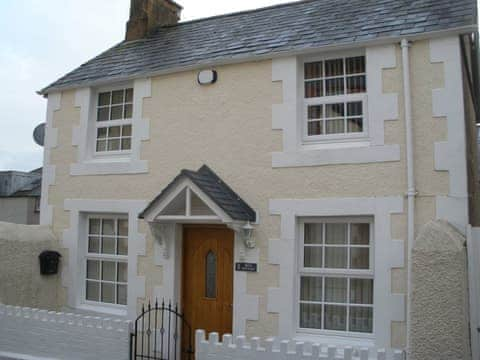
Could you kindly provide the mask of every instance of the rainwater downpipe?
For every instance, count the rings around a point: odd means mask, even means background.
[[[407,264],[407,332],[407,358],[409,358],[411,347],[411,309],[412,287],[412,254],[415,232],[415,198],[417,194],[415,186],[414,163],[413,133],[411,95],[410,72],[410,43],[406,38],[401,41],[403,72],[404,98],[406,133],[406,154],[407,176],[407,247],[408,251]]]

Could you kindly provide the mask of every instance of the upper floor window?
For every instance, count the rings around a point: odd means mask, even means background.
[[[96,143],[95,148],[97,153],[127,152],[131,150],[132,136],[133,93],[133,88],[126,88],[115,90],[98,93],[96,112]]]
[[[304,63],[304,88],[305,120],[304,140],[319,140],[343,137],[354,137],[366,133],[366,126],[365,112],[366,106],[366,71],[365,56],[354,56]]]

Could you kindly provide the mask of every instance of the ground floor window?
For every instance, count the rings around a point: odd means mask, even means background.
[[[90,302],[108,304],[127,305],[128,267],[128,221],[127,217],[110,217],[92,216],[88,218],[87,252],[85,258],[85,265],[86,269],[85,274],[85,301]]]
[[[308,219],[300,223],[300,247],[298,277],[298,326],[300,330],[317,331],[328,331],[362,333],[373,333],[373,319],[374,309],[373,296],[374,282],[373,265],[372,222],[368,219],[336,219]]]

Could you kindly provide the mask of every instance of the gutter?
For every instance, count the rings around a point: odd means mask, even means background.
[[[407,359],[411,350],[411,319],[412,287],[412,254],[415,232],[415,198],[417,194],[415,186],[414,158],[413,130],[411,96],[410,71],[410,48],[411,44],[407,38],[401,40],[404,93],[404,100],[406,132],[406,152],[407,174],[407,200],[408,204],[407,221],[407,246],[408,250],[407,263],[407,332]]]
[[[399,42],[405,39],[411,41],[415,41],[448,36],[460,35],[477,31],[476,25],[470,25],[446,30],[436,31],[410,35],[379,38],[378,39],[327,45],[318,47],[313,47],[297,50],[289,50],[274,52],[262,55],[255,55],[247,54],[223,58],[216,60],[211,60],[199,61],[194,64],[185,66],[177,66],[155,71],[142,71],[131,75],[123,76],[115,76],[98,80],[85,81],[71,85],[48,86],[36,92],[40,95],[46,96],[50,93],[88,87],[94,87],[108,85],[117,82],[131,81],[137,79],[151,77],[201,69],[207,67],[211,67],[235,64],[253,61],[261,61],[292,56],[306,56],[320,52],[339,51],[347,49],[363,48],[369,46],[377,46],[390,44]]]

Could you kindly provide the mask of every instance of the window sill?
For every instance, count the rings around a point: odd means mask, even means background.
[[[106,306],[98,305],[81,304],[76,308],[79,310],[84,311],[93,312],[101,314],[105,314],[114,316],[125,317],[127,316],[127,310],[126,308],[124,309]]]
[[[314,144],[308,146],[304,146],[297,151],[287,152],[276,152],[272,154],[272,168],[298,167],[319,166],[337,164],[355,164],[400,161],[400,145],[387,145],[373,146],[366,142],[359,143],[336,143]]]
[[[373,334],[366,334],[365,336],[345,335],[344,336],[340,335],[315,334],[311,333],[300,333],[298,331],[294,337],[294,341],[303,342],[307,342],[324,344],[336,346],[340,348],[343,348],[348,346],[356,348],[375,348],[375,340]]]
[[[148,173],[148,162],[143,160],[133,160],[129,158],[121,157],[122,158],[117,157],[107,158],[103,157],[101,158],[95,159],[79,163],[72,164],[70,168],[70,175],[74,176],[91,175],[105,175],[128,174]]]

